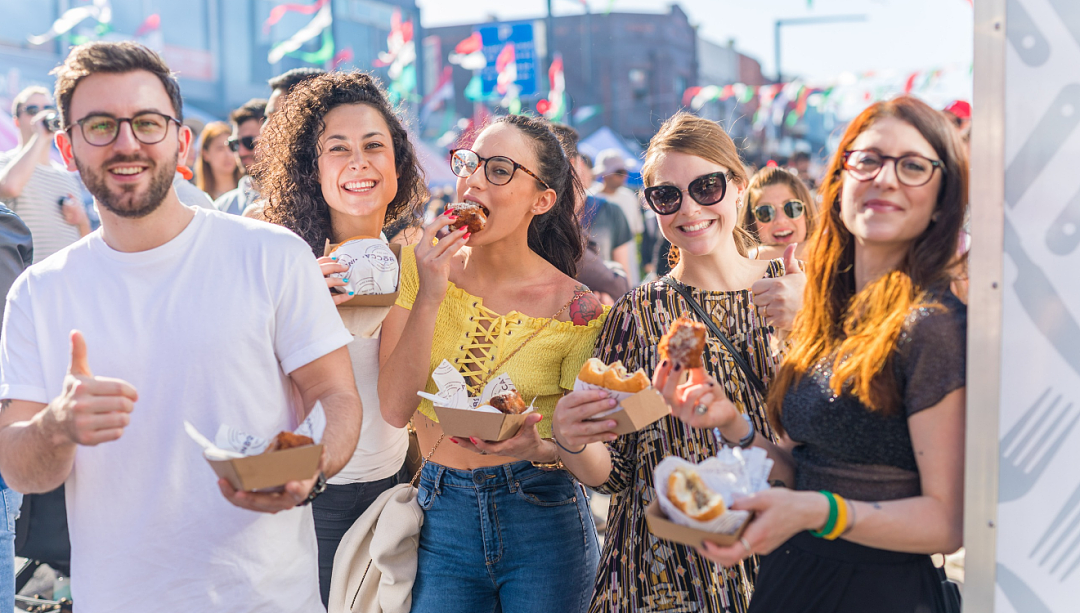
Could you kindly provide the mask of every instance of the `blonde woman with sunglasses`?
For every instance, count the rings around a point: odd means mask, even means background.
[[[812,235],[817,215],[817,203],[807,186],[797,175],[781,167],[765,167],[754,174],[747,187],[746,206],[741,212],[739,223],[760,245],[750,250],[751,256],[763,260],[782,257],[788,245],[796,245],[795,257],[802,259],[807,238]]]

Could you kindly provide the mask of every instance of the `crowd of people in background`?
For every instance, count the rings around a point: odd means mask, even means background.
[[[416,569],[384,584],[371,610],[474,611],[945,611],[948,595],[929,556],[961,548],[966,308],[954,291],[965,272],[969,106],[958,103],[940,112],[907,95],[872,105],[848,125],[821,173],[812,172],[808,153],[750,168],[722,126],[683,111],[665,120],[638,161],[614,149],[585,156],[574,128],[519,114],[495,118],[453,149],[455,188],[429,190],[407,130],[377,80],[365,73],[299,69],[270,79],[268,99],[252,99],[196,135],[184,122],[180,87],[160,56],[137,43],[92,43],[75,48],[56,72],[56,92],[29,87],[12,103],[20,146],[0,155],[0,247],[0,286],[7,295],[0,345],[0,473],[7,530],[0,530],[0,607],[12,606],[11,529],[22,495],[66,488],[74,599],[85,613],[163,606],[168,610],[348,611],[359,596],[340,564],[350,528],[381,513],[391,491],[413,480],[424,522],[414,528],[412,553],[391,549],[384,559]],[[658,539],[649,531],[644,510],[658,496],[652,470],[669,455],[700,463],[726,446],[763,448],[774,462],[772,489],[728,505],[757,515],[733,546],[685,546]],[[269,437],[316,413],[327,422],[318,473],[275,492],[243,492],[212,476],[183,424],[211,433],[224,424]],[[446,436],[425,393],[439,392],[431,373],[447,362],[466,379],[471,396],[504,372],[534,407],[519,434],[502,442]],[[593,356],[647,372],[671,414],[635,433],[619,435],[604,414],[617,404],[602,391],[572,391],[581,364]],[[400,292],[393,306],[345,309],[348,270],[327,248],[359,236],[400,244]],[[657,350],[675,319],[708,313],[703,366],[683,372]],[[462,201],[489,211],[484,231],[455,228],[451,205]],[[611,510],[594,522],[589,496],[611,495]],[[414,475],[406,467],[411,444],[425,460]],[[640,163],[641,190],[626,185]]]

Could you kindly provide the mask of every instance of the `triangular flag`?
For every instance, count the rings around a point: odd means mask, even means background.
[[[317,0],[314,4],[308,5],[290,3],[278,5],[272,8],[269,16],[263,25],[263,29],[264,33],[269,33],[272,26],[279,22],[287,12],[296,12],[302,14],[310,15],[315,13],[323,7],[330,0]]]
[[[160,29],[160,15],[155,13],[146,18],[142,24],[138,27],[133,36],[139,38],[153,31]]]
[[[35,36],[28,36],[28,41],[34,45],[41,45],[66,33],[80,23],[89,18],[93,18],[101,24],[107,24],[111,22],[112,11],[109,0],[94,0],[92,5],[73,8],[66,11],[53,23],[49,31],[41,35]]]
[[[285,55],[297,51],[306,43],[316,38],[325,30],[332,25],[332,15],[330,3],[324,3],[313,19],[290,38],[273,46],[268,55],[268,62],[274,64],[280,61]]]
[[[312,52],[302,52],[298,51],[287,54],[290,56],[298,58],[305,62],[312,64],[320,65],[332,60],[335,54],[335,42],[330,28],[325,28],[322,34],[322,44],[319,50]]]

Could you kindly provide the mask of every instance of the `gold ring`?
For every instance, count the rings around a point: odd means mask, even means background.
[[[436,237],[433,237],[432,239],[431,246],[433,247],[438,245],[439,241],[440,240]]]

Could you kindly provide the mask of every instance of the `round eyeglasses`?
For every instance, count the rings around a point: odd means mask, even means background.
[[[118,137],[121,125],[125,122],[129,123],[133,134],[138,141],[146,145],[155,144],[163,141],[168,132],[168,128],[171,123],[175,123],[178,127],[183,126],[181,122],[175,118],[160,113],[147,111],[130,118],[119,118],[105,114],[97,114],[88,116],[75,122],[79,127],[86,142],[91,145],[100,147],[112,144]]]
[[[708,206],[720,202],[725,196],[728,177],[726,172],[715,172],[698,177],[690,182],[687,187],[686,192],[694,201],[701,205]],[[673,185],[661,185],[645,188],[643,192],[645,200],[652,210],[659,215],[670,215],[676,213],[681,207],[683,190]]]
[[[883,155],[875,151],[869,150],[848,150],[843,153],[843,166],[853,178],[859,181],[871,181],[877,177],[888,161],[893,163],[895,175],[901,184],[911,187],[918,187],[924,185],[930,181],[936,169],[940,169],[944,175],[946,169],[941,161],[928,159],[920,155],[913,154],[896,157]]]
[[[483,158],[473,151],[468,149],[453,149],[451,153],[450,164],[452,172],[457,176],[463,178],[469,178],[483,163],[486,178],[492,185],[507,185],[512,179],[516,170],[520,169],[538,181],[546,189],[552,189],[544,180],[522,165],[504,156],[495,156],[488,158]]]
[[[777,215],[777,208],[770,204],[765,204],[757,206],[753,210],[754,216],[757,221],[761,223],[769,223],[776,219]],[[804,203],[798,200],[789,200],[782,205],[782,209],[787,217],[794,220],[804,215],[805,207]]]

